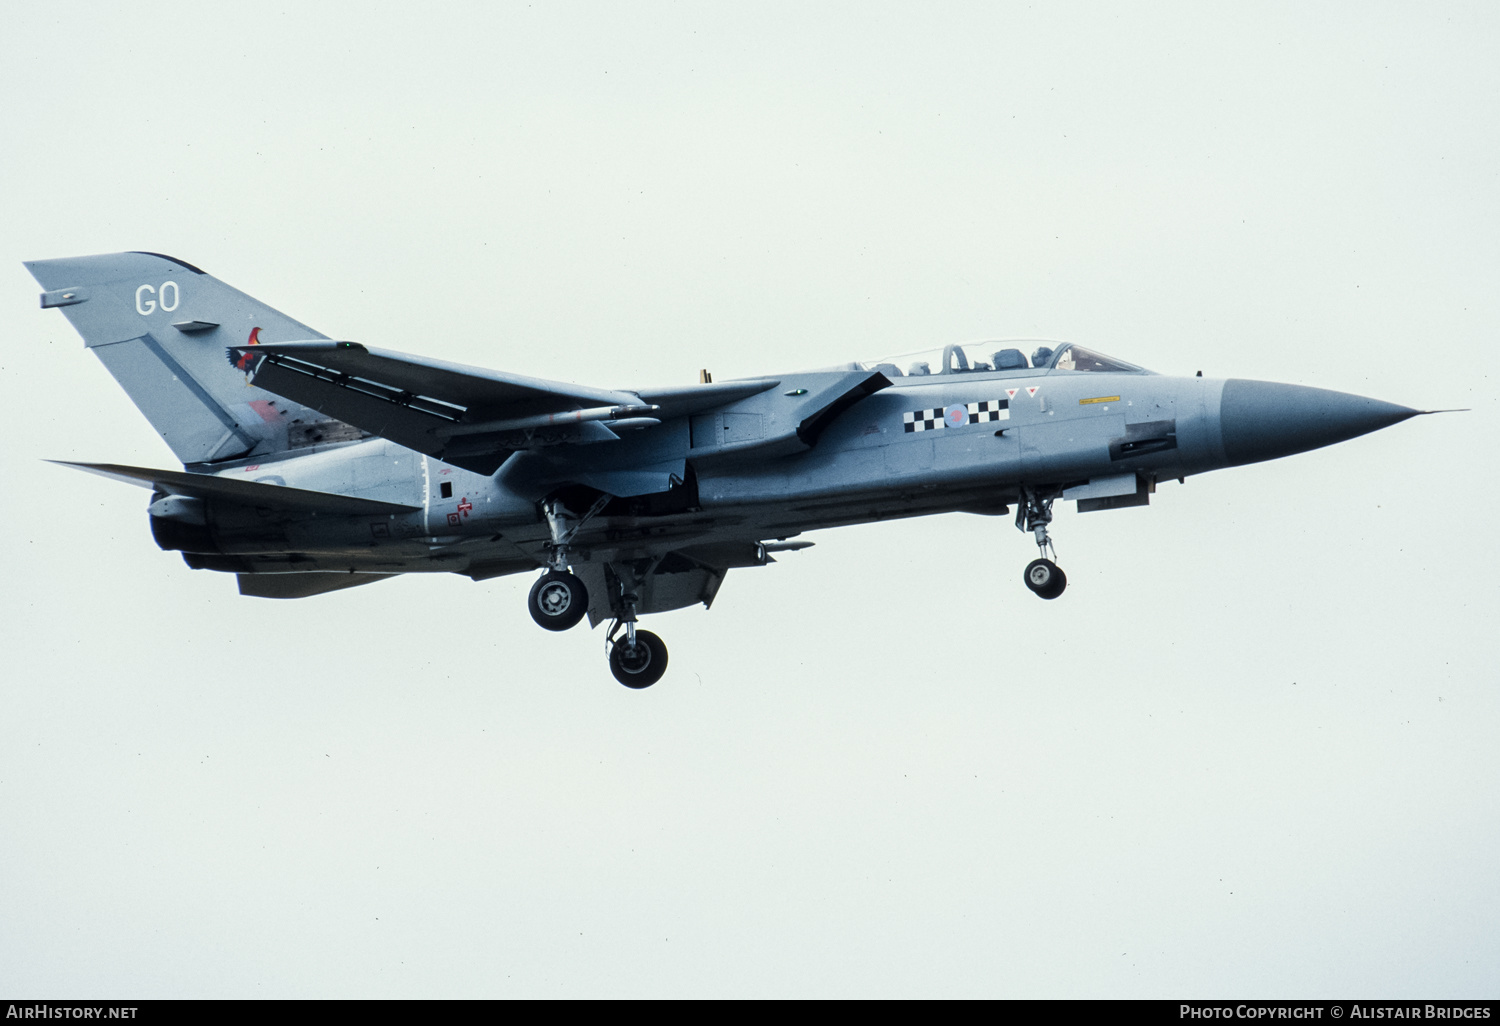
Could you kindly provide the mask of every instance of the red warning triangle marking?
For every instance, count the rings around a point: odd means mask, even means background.
[[[1028,386],[1026,390],[1027,390],[1029,397],[1034,397],[1039,390],[1039,386]]]
[[[1013,399],[1019,390],[1020,389],[1014,388],[1009,388],[1005,390],[1008,397]]]

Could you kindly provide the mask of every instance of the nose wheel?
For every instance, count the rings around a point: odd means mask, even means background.
[[[1028,588],[1043,599],[1054,599],[1061,595],[1067,584],[1066,575],[1055,563],[1045,558],[1038,558],[1027,565],[1024,574],[1024,581]]]
[[[1048,532],[1048,525],[1052,519],[1052,506],[1056,496],[1042,497],[1029,489],[1023,489],[1015,524],[1020,531],[1033,533],[1040,556],[1027,565],[1023,577],[1026,586],[1042,599],[1055,599],[1063,593],[1067,584],[1066,575],[1047,554],[1050,550],[1055,557],[1055,551]]]

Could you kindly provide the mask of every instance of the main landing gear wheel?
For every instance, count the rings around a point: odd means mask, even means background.
[[[1066,587],[1067,581],[1064,572],[1049,559],[1039,558],[1029,563],[1024,572],[1024,580],[1028,588],[1044,599],[1054,599],[1061,595]]]
[[[554,631],[563,631],[575,626],[584,616],[588,607],[588,593],[581,579],[569,572],[549,571],[533,585],[528,598],[528,607],[533,620],[543,628]]]
[[[621,684],[633,689],[643,689],[657,682],[665,673],[668,658],[666,646],[658,636],[648,631],[636,630],[634,634],[634,646],[625,636],[614,642],[610,650],[609,661],[612,673]]]

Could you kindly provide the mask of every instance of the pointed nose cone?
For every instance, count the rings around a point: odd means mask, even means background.
[[[1238,379],[1225,382],[1220,408],[1224,452],[1230,465],[1240,465],[1277,458],[1326,446],[1383,428],[1417,415],[1417,410],[1356,395],[1309,387]]]

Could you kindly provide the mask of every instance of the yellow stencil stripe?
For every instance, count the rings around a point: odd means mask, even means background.
[[[1117,396],[1100,397],[1080,399],[1078,404],[1083,405],[1116,402],[1120,401],[1120,396],[1116,395]]]

